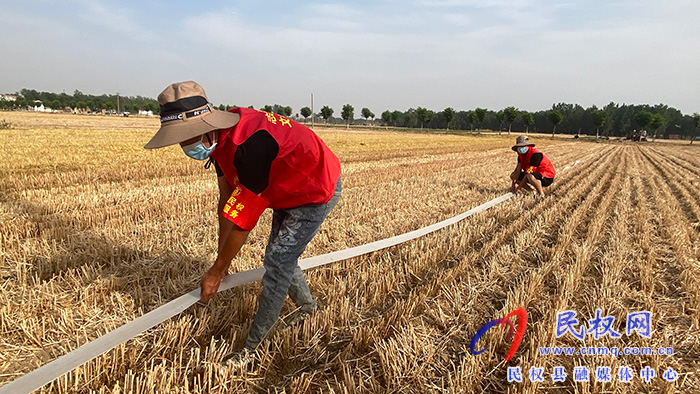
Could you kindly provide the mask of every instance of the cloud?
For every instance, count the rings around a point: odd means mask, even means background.
[[[96,26],[109,30],[115,33],[123,34],[122,38],[126,39],[144,42],[153,41],[156,37],[156,35],[137,22],[137,17],[138,11],[133,9],[117,6],[112,4],[108,5],[96,0],[73,0],[79,11],[75,14],[84,21]]]
[[[305,6],[306,11],[302,13],[312,12],[323,18],[346,19],[361,18],[364,13],[357,8],[348,6],[343,4],[324,3],[322,4],[313,4]]]
[[[262,53],[321,53],[326,55],[351,53],[360,55],[391,51],[398,51],[414,49],[412,42],[421,39],[417,36],[376,33],[348,29],[344,26],[333,25],[333,29],[317,30],[318,26],[323,24],[316,24],[314,28],[261,26],[247,23],[236,13],[230,12],[226,14],[216,13],[209,13],[188,18],[185,24],[191,36],[203,36],[210,37],[209,43],[220,47],[235,50],[243,50],[247,52]]]
[[[102,4],[98,1],[92,0],[76,0],[79,11],[77,13],[83,20],[118,32],[127,33],[133,33],[141,29],[140,27],[132,21],[131,11],[113,6],[109,6]]]

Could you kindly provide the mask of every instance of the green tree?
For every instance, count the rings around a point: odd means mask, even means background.
[[[152,113],[156,113],[158,108],[158,106],[152,102],[148,102],[147,104],[146,102],[144,109],[147,111],[151,111]]]
[[[418,116],[415,109],[410,109],[403,113],[399,119],[402,119],[402,124],[404,127],[411,128],[417,128],[420,122],[418,119]]]
[[[28,105],[25,103],[30,103],[34,101],[35,100],[40,100],[40,94],[35,90],[23,89],[19,91],[19,96],[24,99],[24,105]]]
[[[450,123],[454,120],[456,113],[456,111],[451,107],[447,107],[442,111],[442,115],[446,122],[447,126],[447,130],[449,131],[449,127]]]
[[[391,111],[387,110],[381,114],[381,118],[382,120],[385,124],[386,125],[392,124],[394,120],[393,118],[393,114]]]
[[[595,109],[593,112],[593,120],[596,127],[596,141],[599,137],[599,131],[601,127],[605,124],[608,114],[608,112],[602,109]]]
[[[273,104],[271,113],[272,112],[282,116],[290,116],[292,113],[292,108],[287,106],[283,106],[278,104]]]
[[[535,123],[533,115],[530,112],[526,111],[522,111],[520,115],[523,122],[526,126],[526,134],[529,134],[529,127],[534,125]]]
[[[505,114],[503,110],[496,112],[496,117],[499,123],[499,135],[500,135],[502,130],[502,126],[505,120]]]
[[[354,108],[353,106],[349,104],[345,104],[342,109],[341,115],[342,119],[346,121],[346,128],[349,128],[349,124],[350,124],[354,117]]]
[[[654,114],[652,117],[651,121],[649,122],[649,126],[653,131],[654,129],[653,142],[657,136],[658,130],[664,126],[665,124],[665,119],[663,115],[659,114]]]
[[[310,115],[311,117],[312,112],[310,108],[308,107],[302,107],[300,111],[301,115],[305,118],[304,119],[305,124],[307,119]]]
[[[59,100],[57,99],[54,100],[50,102],[50,107],[54,110],[58,111],[62,111],[62,106]]]
[[[516,119],[518,115],[518,110],[514,107],[510,106],[503,109],[504,116],[504,120],[508,123],[508,134],[512,133],[511,132],[511,128],[512,124]]]
[[[85,100],[87,97],[87,96],[77,89],[76,89],[73,94],[73,96],[76,100],[81,101]],[[78,107],[81,108],[83,107]]]
[[[547,111],[546,116],[547,120],[551,123],[552,123],[554,127],[553,130],[552,137],[554,137],[556,129],[556,126],[562,122],[564,118],[562,114],[559,110],[553,109],[554,110]]]
[[[483,127],[483,122],[488,112],[487,109],[477,107],[474,111],[476,113],[478,120],[479,124],[479,128]]]
[[[652,120],[653,116],[653,114],[645,110],[643,110],[634,115],[633,119],[635,123],[640,129],[644,129],[648,127],[650,124]]]
[[[392,122],[394,126],[398,126],[404,115],[401,111],[396,110],[392,112]]]
[[[421,126],[421,131],[423,127],[423,119],[427,111],[427,109],[420,107],[418,107],[415,111],[415,115],[418,120]]]
[[[328,120],[332,117],[334,110],[331,108],[327,106],[323,106],[321,109],[321,115],[324,120],[324,124],[327,124]]]
[[[431,110],[427,110],[426,115],[426,116],[424,119],[426,124],[428,124],[433,120],[435,116],[435,112]]]
[[[273,112],[272,106],[268,105],[266,105],[262,107],[261,110],[267,112],[271,112],[269,113]]]
[[[700,114],[696,113],[695,112],[692,116],[693,122],[693,127],[694,127],[693,131],[697,130],[698,127],[700,127]],[[690,144],[692,144],[695,137],[695,133],[691,133],[691,139]]]
[[[467,118],[469,122],[470,126],[470,131],[472,131],[473,133],[474,125],[478,120],[478,114],[474,111],[469,111],[467,115]]]
[[[425,123],[429,123],[432,119],[434,115],[434,112],[425,108],[419,107],[414,111],[417,117],[417,118],[421,125],[421,130],[422,130]]]
[[[374,118],[375,115],[367,108],[365,106],[361,111],[362,116],[364,117],[366,121],[371,117],[372,118]]]

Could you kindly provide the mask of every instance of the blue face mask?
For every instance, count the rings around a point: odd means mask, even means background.
[[[529,148],[527,147],[521,147],[517,148],[517,151],[522,154],[526,154],[528,152]]]
[[[205,147],[201,138],[200,140],[192,144],[181,147],[187,156],[196,160],[204,160],[208,158],[217,145],[217,143],[214,143],[208,148]]]

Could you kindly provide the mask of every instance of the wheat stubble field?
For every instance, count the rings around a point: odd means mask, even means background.
[[[324,309],[299,326],[280,325],[263,346],[257,366],[243,373],[217,367],[222,355],[242,345],[255,312],[259,282],[219,294],[208,306],[197,305],[42,388],[45,393],[225,393],[231,392],[344,393],[539,393],[700,393],[700,242],[700,157],[698,147],[666,144],[592,143],[533,138],[560,171],[544,202],[521,195],[449,228],[408,243],[308,272],[310,287]],[[214,171],[184,156],[178,147],[148,152],[141,148],[158,126],[158,120],[65,115],[1,113],[14,127],[0,132],[0,382],[4,384],[193,289],[215,256],[217,187]],[[462,136],[319,130],[319,134],[342,160],[343,197],[305,253],[311,256],[355,246],[420,228],[455,215],[505,193],[516,158],[510,148],[515,136]],[[471,356],[468,343],[480,326],[521,306],[529,312],[528,328],[516,356],[504,366],[503,360],[509,346],[495,328],[482,338],[479,347],[490,346],[481,356]],[[593,319],[596,309],[613,318],[621,339],[555,337],[556,312],[575,310],[580,320]],[[674,355],[542,356],[538,349],[545,346],[673,347]],[[260,267],[271,220],[267,211],[232,266],[232,272]],[[652,311],[653,336],[649,339],[623,333],[627,312]],[[612,382],[573,382],[575,366],[611,366]],[[630,383],[619,383],[616,372],[620,366],[630,366],[636,375]],[[531,366],[544,368],[545,382],[531,383],[526,375]],[[523,383],[507,383],[506,369],[521,366]],[[562,365],[569,375],[565,382],[551,382],[553,367]],[[669,366],[679,373],[675,384],[660,378]],[[638,374],[647,365],[657,372],[648,384]],[[579,164],[563,172],[562,168],[579,160]]]

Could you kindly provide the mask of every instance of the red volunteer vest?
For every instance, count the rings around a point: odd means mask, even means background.
[[[546,155],[542,154],[543,158],[539,166],[534,168],[531,172],[536,172],[540,173],[543,177],[548,178],[554,178],[556,174],[555,168],[551,162]],[[528,151],[525,155],[518,153],[518,155],[522,170],[526,172],[530,166],[529,164],[531,158],[534,153],[543,153],[533,147],[529,147]]]
[[[232,128],[220,130],[218,144],[211,156],[217,163],[227,180],[232,186],[237,187],[239,183],[236,169],[233,163],[237,147],[259,130],[266,130],[275,140],[280,148],[278,154],[271,164],[268,186],[260,195],[273,209],[285,209],[310,204],[324,204],[332,198],[340,173],[340,163],[338,158],[312,130],[301,124],[276,114],[245,108],[232,108],[229,112],[239,113],[241,117],[239,122]]]

